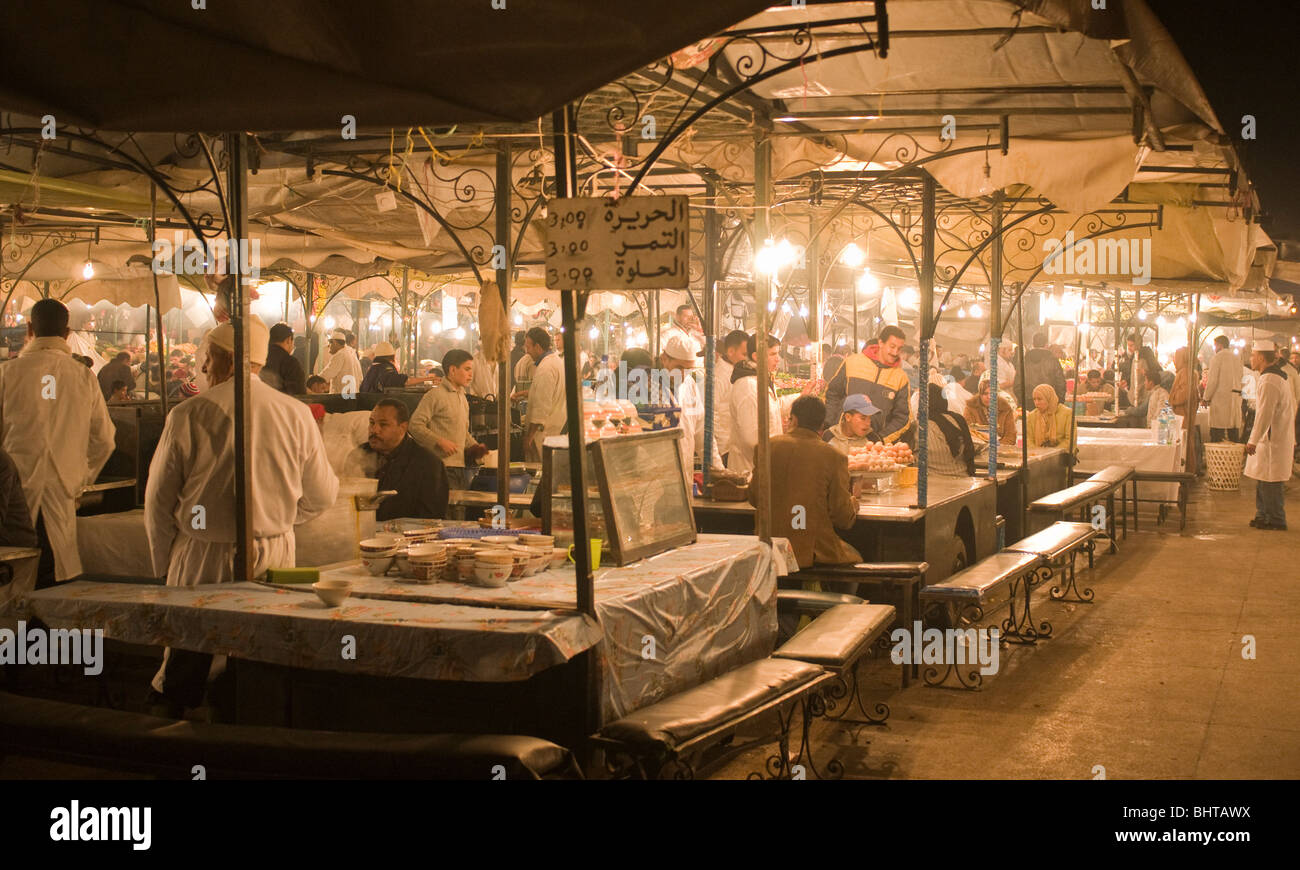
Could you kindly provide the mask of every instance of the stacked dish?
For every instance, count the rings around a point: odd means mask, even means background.
[[[407,552],[407,558],[409,565],[409,575],[419,583],[432,583],[441,575],[448,558],[447,548],[446,544],[432,543],[422,543],[410,547]]]
[[[401,548],[391,536],[366,539],[360,542],[361,560],[369,572],[375,576],[383,576],[392,567]]]

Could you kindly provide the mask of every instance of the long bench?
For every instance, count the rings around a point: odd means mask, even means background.
[[[570,750],[540,738],[522,735],[434,734],[422,735],[333,732],[272,727],[212,724],[172,719],[0,692],[0,754],[39,758],[114,771],[139,773],[164,778],[193,779],[198,764],[207,779],[323,778],[468,780],[582,778]]]
[[[1136,504],[1138,500],[1136,494],[1136,484],[1141,482],[1152,483],[1174,483],[1178,485],[1178,493],[1177,506],[1180,513],[1180,531],[1185,530],[1186,526],[1188,495],[1188,490],[1196,478],[1196,473],[1183,471],[1170,472],[1139,470],[1134,474],[1135,506],[1134,526],[1137,530]],[[1160,501],[1158,523],[1163,523],[1167,515],[1168,505],[1165,501]]]
[[[1100,480],[1088,480],[1039,498],[1030,504],[1029,511],[1034,514],[1047,515],[1055,521],[1063,520],[1072,512],[1077,511],[1080,520],[1086,522],[1092,519],[1092,507],[1103,500],[1112,499],[1115,487],[1111,484]],[[1110,539],[1112,552],[1116,552],[1118,548],[1113,522],[1108,520],[1105,525]]]
[[[803,707],[806,749],[807,725],[811,708],[809,696],[824,689],[836,676],[819,665],[789,659],[765,658],[748,664],[605,725],[591,741],[606,752],[609,773],[622,777],[691,779],[722,760],[716,758],[697,767],[696,758],[715,748],[727,746],[726,758],[746,748],[777,742],[779,753],[768,760],[768,773],[779,779],[793,776],[789,743],[795,707]],[[775,713],[779,726],[775,739],[767,736],[735,746],[732,741],[740,727],[769,712]]]
[[[790,575],[790,579],[811,581],[844,589],[848,592],[873,601],[884,601],[895,606],[897,622],[910,630],[913,622],[919,618],[920,610],[919,594],[929,567],[928,562],[916,562],[860,563],[851,565],[812,566]],[[917,665],[903,666],[901,673],[902,685],[905,689],[919,672]]]
[[[988,607],[1008,607],[1009,615],[1001,624],[1001,642],[1031,645],[1052,635],[1052,625],[1046,621],[1035,623],[1031,610],[1031,590],[1047,565],[1045,559],[1037,554],[1003,551],[989,557],[941,582],[924,587],[920,593],[921,602],[945,605],[951,615],[949,622],[951,628],[983,622]],[[941,686],[955,673],[961,686],[968,689],[978,689],[983,677],[976,671],[965,672],[952,661],[942,670],[933,666],[925,668],[924,679],[928,686]]]
[[[1040,581],[1049,579],[1056,565],[1069,565],[1063,582],[1051,587],[1049,594],[1053,600],[1071,600],[1083,603],[1092,603],[1094,596],[1093,589],[1085,587],[1081,592],[1076,583],[1075,559],[1080,550],[1087,553],[1090,573],[1094,566],[1095,539],[1104,533],[1088,523],[1058,522],[1048,528],[1026,537],[1004,549],[1009,552],[1025,553],[1041,557],[1046,563],[1040,574]]]
[[[1086,482],[1099,482],[1107,484],[1109,488],[1107,495],[1108,522],[1113,522],[1116,516],[1115,507],[1115,496],[1117,490],[1119,495],[1119,524],[1126,541],[1129,524],[1129,498],[1131,490],[1133,520],[1136,525],[1137,517],[1137,483],[1135,479],[1136,470],[1134,466],[1114,464],[1095,472],[1078,470],[1072,470],[1072,479],[1086,474]]]

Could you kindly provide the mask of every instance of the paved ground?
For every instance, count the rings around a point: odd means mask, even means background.
[[[836,756],[845,766],[847,778],[1093,778],[1096,765],[1104,766],[1106,778],[1300,778],[1300,480],[1288,484],[1289,532],[1259,531],[1246,525],[1254,513],[1254,481],[1244,480],[1240,493],[1213,492],[1199,485],[1193,493],[1186,532],[1179,534],[1176,513],[1158,531],[1150,522],[1114,556],[1099,548],[1094,605],[1052,603],[1043,589],[1036,593],[1034,615],[1052,621],[1055,635],[1035,647],[1003,648],[1000,671],[974,692],[916,686],[898,689],[896,668],[885,662],[869,661],[862,672],[871,685],[868,697],[889,703],[893,713],[886,727],[847,726],[817,720],[813,734],[818,764]],[[718,773],[717,778],[739,778],[762,767],[763,752],[741,756]],[[1244,635],[1255,638],[1256,659],[1243,659]]]

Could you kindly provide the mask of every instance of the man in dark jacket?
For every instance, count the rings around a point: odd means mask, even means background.
[[[380,399],[371,411],[368,442],[358,447],[348,456],[347,465],[349,475],[378,478],[378,491],[396,491],[396,495],[386,499],[377,509],[376,518],[381,521],[403,517],[418,518],[445,518],[449,496],[449,487],[445,467],[439,459],[419,445],[408,433],[409,411],[406,405],[394,399]]]
[[[901,440],[910,445],[915,444],[915,428],[910,409],[910,386],[907,374],[902,367],[900,356],[906,336],[898,326],[888,325],[882,331],[877,342],[869,345],[861,354],[850,354],[842,368],[829,382],[826,395],[827,425],[838,424],[845,396],[857,394],[865,395],[881,413],[878,434],[885,443],[891,444]]]
[[[1041,332],[1034,335],[1032,340],[1033,348],[1025,354],[1023,369],[1017,372],[1014,387],[1017,400],[1023,402],[1032,396],[1033,389],[1041,384],[1049,384],[1057,394],[1059,401],[1064,401],[1066,392],[1066,379],[1059,359],[1047,348],[1048,338],[1047,334]]]
[[[306,376],[303,367],[294,356],[294,337],[292,329],[287,323],[280,322],[270,328],[267,361],[260,373],[261,379],[270,386],[290,395],[300,395],[306,392],[305,382]]]
[[[118,353],[111,362],[102,367],[98,374],[98,383],[106,401],[112,396],[114,382],[120,381],[128,385],[128,394],[135,380],[130,367],[130,354],[124,351]]]

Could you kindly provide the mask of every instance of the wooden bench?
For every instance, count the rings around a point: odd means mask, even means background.
[[[1085,587],[1081,592],[1076,584],[1075,557],[1080,550],[1087,552],[1090,573],[1094,566],[1095,538],[1101,535],[1101,531],[1088,523],[1058,522],[1045,529],[1006,547],[1006,551],[1032,554],[1042,557],[1046,563],[1046,570],[1039,573],[1042,580],[1049,579],[1052,571],[1058,563],[1063,564],[1068,556],[1068,570],[1064,583],[1052,587],[1048,595],[1054,600],[1070,600],[1091,604],[1095,596],[1093,590]]]
[[[1045,559],[1035,554],[1004,551],[993,555],[939,583],[927,586],[920,591],[921,601],[944,605],[951,610],[950,627],[975,624],[984,620],[987,608],[1007,606],[1010,614],[1001,624],[1001,643],[1035,644],[1037,640],[1050,638],[1052,627],[1048,621],[1035,624],[1031,611],[1031,591],[1037,575],[1045,566]],[[964,672],[950,661],[940,676],[940,669],[932,666],[925,668],[924,681],[931,686],[943,685],[954,672],[963,688],[977,689],[983,680],[979,672]]]
[[[686,690],[604,726],[591,742],[607,752],[607,769],[615,776],[639,775],[642,779],[658,778],[691,779],[741,750],[777,741],[779,752],[768,760],[767,771],[773,778],[791,778],[790,733],[795,707],[803,707],[805,747],[810,716],[810,694],[822,691],[836,675],[817,665],[788,659],[765,658],[742,666],[691,689]],[[769,712],[775,712],[779,727],[776,737],[765,736],[740,745],[731,745],[739,727]],[[696,767],[697,756],[725,745],[726,754]],[[763,774],[751,774],[749,778],[760,778]]]
[[[895,607],[897,619],[900,625],[910,628],[920,615],[919,593],[929,567],[928,562],[890,562],[886,563],[863,563],[841,566],[813,566],[790,576],[794,579],[814,581],[824,585],[834,586],[873,601],[890,603]],[[919,664],[902,667],[902,687],[909,687],[911,679],[919,674]]]
[[[0,692],[0,754],[40,758],[113,771],[127,771],[165,778],[193,779],[195,765],[202,765],[206,778],[381,779],[527,779],[582,778],[572,755],[566,748],[534,736],[514,735],[350,733],[261,726],[242,726],[191,722]]]

